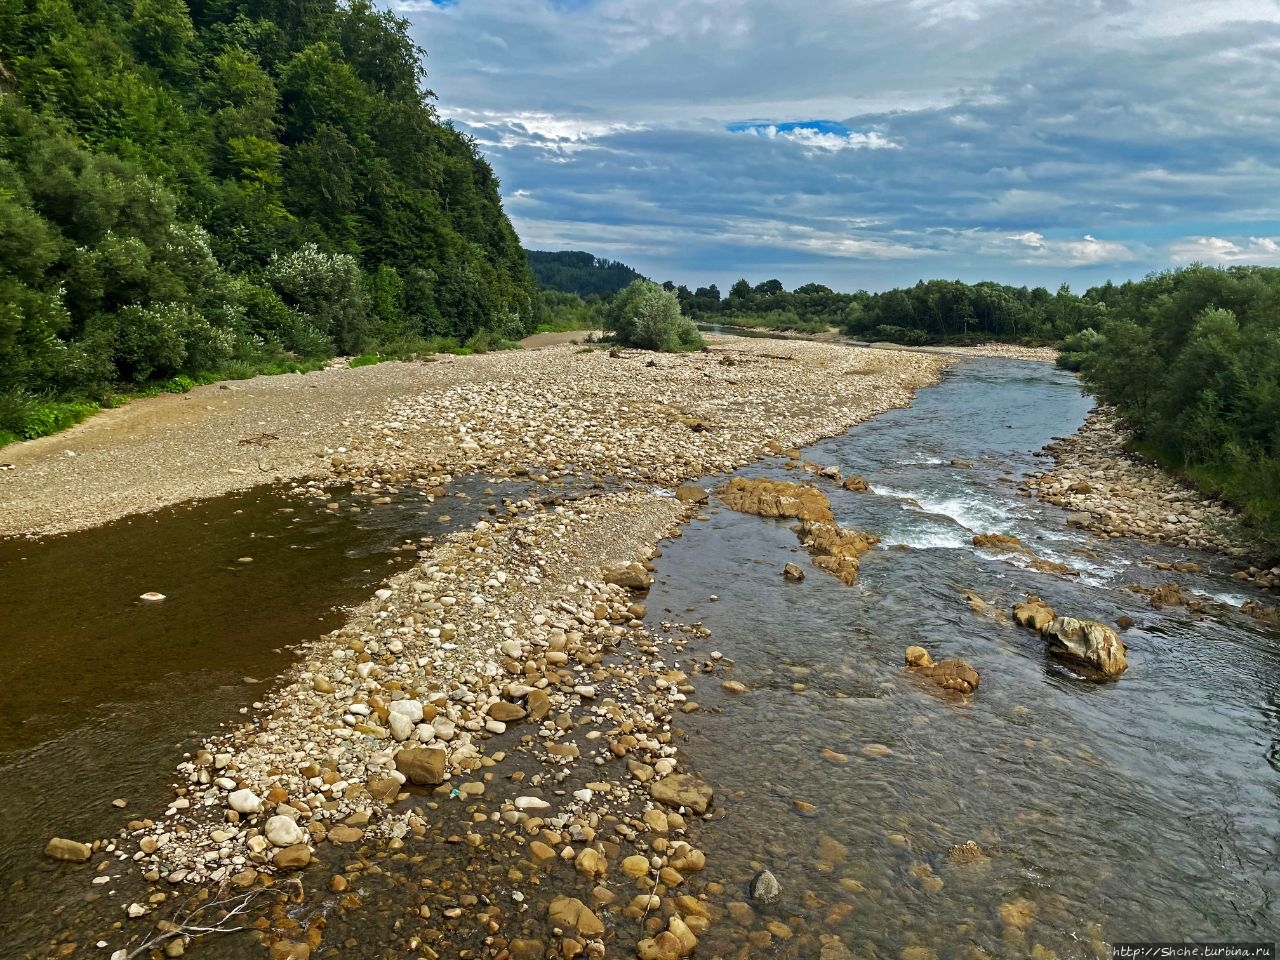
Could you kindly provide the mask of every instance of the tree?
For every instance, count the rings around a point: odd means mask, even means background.
[[[675,294],[650,281],[638,279],[616,296],[606,315],[606,325],[620,343],[658,351],[671,352],[700,348],[705,344],[692,321],[681,315],[680,304]]]

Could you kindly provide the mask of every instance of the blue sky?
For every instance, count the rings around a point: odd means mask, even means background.
[[[441,114],[475,137],[501,179],[506,210],[528,248],[583,249],[628,263],[655,279],[725,287],[738,277],[874,290],[934,277],[1084,287],[1191,262],[1280,264],[1280,0],[682,0],[418,0],[393,3],[428,53],[427,68]]]

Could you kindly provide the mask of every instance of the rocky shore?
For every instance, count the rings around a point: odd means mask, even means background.
[[[119,959],[147,942],[180,956],[194,933],[177,921],[173,905],[196,890],[208,898],[289,890],[293,902],[342,907],[357,887],[391,875],[379,861],[430,862],[456,846],[470,852],[466,877],[404,890],[430,922],[411,935],[395,933],[379,949],[449,957],[463,941],[474,956],[525,958],[623,955],[655,960],[687,956],[718,914],[717,889],[690,827],[715,809],[711,792],[680,764],[678,717],[695,709],[693,675],[718,668],[714,655],[681,669],[676,660],[699,628],[645,619],[646,559],[696,506],[670,494],[679,481],[729,470],[775,449],[799,447],[891,407],[908,404],[915,389],[937,379],[947,360],[805,343],[733,342],[681,357],[583,352],[568,347],[416,365],[387,364],[389,382],[416,384],[378,405],[306,431],[274,434],[297,471],[296,495],[321,498],[338,481],[382,497],[437,496],[461,473],[574,484],[581,494],[507,501],[474,529],[421,549],[416,566],[393,578],[340,629],[302,648],[297,665],[237,728],[209,738],[180,765],[170,805],[88,850],[99,883],[141,872],[149,891],[119,905],[128,920],[105,942]],[[140,499],[101,499],[79,516],[70,512],[91,457],[32,457],[10,476],[20,495],[58,473],[61,504],[25,522],[6,505],[7,532],[62,529],[184,490],[165,473],[186,460],[154,463]],[[304,960],[324,942],[325,923],[277,908],[259,910],[254,933],[278,960]],[[171,445],[190,429],[197,449],[221,429],[220,452],[234,458],[243,446],[225,435],[226,420],[215,416],[183,431],[162,430]],[[93,454],[127,467],[157,436],[144,432]],[[284,388],[256,414],[265,426],[298,395]],[[239,481],[212,468],[215,488]]]
[[[1158,466],[1124,449],[1130,435],[1112,409],[1097,407],[1077,433],[1048,445],[1044,451],[1054,459],[1052,469],[1027,475],[1024,487],[1045,501],[1072,511],[1067,522],[1105,537],[1131,537],[1181,547],[1213,551],[1238,559],[1257,555],[1259,548],[1243,534],[1237,517],[1231,509],[1174,478]]]
[[[0,473],[0,536],[35,536],[91,527],[129,514],[281,480],[377,478],[448,472],[566,472],[651,484],[667,484],[743,465],[769,437],[789,446],[802,445],[910,400],[913,390],[936,379],[947,359],[804,342],[712,337],[709,351],[676,356],[627,351],[613,358],[604,350],[574,345],[320,371],[202,387],[186,395],[153,398],[108,411],[62,434],[4,448],[3,459],[14,466]]]

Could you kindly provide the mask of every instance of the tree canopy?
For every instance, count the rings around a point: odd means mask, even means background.
[[[470,139],[436,116],[422,66],[423,52],[409,39],[407,22],[360,0],[154,0],[0,0],[0,381],[9,396],[96,397],[119,386],[277,358],[323,356],[425,337],[517,336],[533,326],[541,304],[521,246],[501,207],[497,179]]]

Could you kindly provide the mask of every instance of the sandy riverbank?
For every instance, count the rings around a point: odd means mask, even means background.
[[[750,459],[766,438],[792,447],[835,432],[882,410],[908,403],[912,390],[936,378],[945,361],[916,354],[895,354],[812,343],[713,338],[711,352],[674,356],[629,351],[616,360],[603,351],[562,344],[543,349],[329,370],[205,386],[185,395],[156,397],[104,413],[62,434],[5,448],[4,459],[15,467],[0,473],[0,535],[36,535],[86,528],[129,514],[283,479],[392,475],[422,472],[574,468],[638,482],[669,485],[689,477],[736,467]]]

